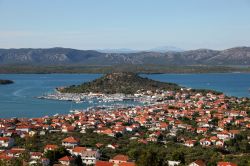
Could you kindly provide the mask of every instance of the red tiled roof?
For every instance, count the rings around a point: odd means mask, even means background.
[[[73,161],[75,159],[69,156],[65,156],[61,158],[60,157],[59,161]]]
[[[53,150],[58,148],[58,146],[57,145],[49,144],[47,145],[46,145],[44,149],[53,149]]]
[[[199,160],[197,160],[193,162],[199,166],[205,166],[207,165],[203,162],[205,161]]]
[[[79,141],[79,139],[75,138],[71,136],[72,137],[68,137],[63,140],[63,142],[74,143],[78,143]]]
[[[13,158],[9,156],[8,156],[5,154],[0,154],[0,160],[11,160]]]
[[[86,151],[88,149],[86,147],[82,147],[76,146],[78,147],[74,147],[72,151],[75,152],[79,153],[83,151]]]
[[[0,137],[0,141],[9,141],[11,139],[8,137]]]
[[[111,163],[107,161],[96,161],[96,166],[113,166],[113,163]]]
[[[122,162],[121,164],[120,162],[118,166],[136,166],[135,163],[131,162]]]
[[[217,166],[237,166],[237,164],[229,162],[219,162],[218,161]]]
[[[129,157],[127,155],[123,155],[119,154],[120,155],[116,155],[116,156],[111,159],[113,160],[126,161],[128,161]]]

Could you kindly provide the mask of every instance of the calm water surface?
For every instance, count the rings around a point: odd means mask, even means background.
[[[14,80],[15,84],[5,85],[0,85],[0,118],[19,117],[39,117],[47,115],[53,115],[57,113],[62,114],[68,113],[69,109],[83,109],[93,105],[86,103],[76,104],[71,102],[35,99],[35,97],[51,92],[53,92],[56,87],[71,85],[93,80],[101,76],[100,74],[0,74],[0,78]],[[241,97],[250,97],[249,89],[250,87],[250,74],[236,73],[232,73],[228,74],[166,74],[142,75],[153,79],[168,82],[173,82],[187,87],[212,89],[224,92],[224,94]]]

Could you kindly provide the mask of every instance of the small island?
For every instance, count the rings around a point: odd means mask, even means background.
[[[198,92],[204,94],[208,93],[209,92],[216,94],[222,94],[222,93],[214,90],[204,89],[194,89],[182,87],[175,83],[163,82],[158,81],[143,77],[142,77],[135,73],[129,72],[122,72],[118,73],[110,73],[103,76],[90,82],[86,82],[80,85],[73,85],[66,87],[62,87],[55,89],[61,93],[70,93],[75,94],[86,93],[90,93],[113,94],[123,94],[127,95],[129,94],[133,95],[137,93],[138,93],[138,91],[142,92],[143,91],[150,91],[154,92],[159,91],[173,91],[177,92],[185,89],[194,92]]]
[[[95,93],[112,94],[120,93],[125,94],[135,94],[139,90],[155,91],[158,90],[180,90],[181,88],[180,86],[174,83],[169,83],[161,82],[146,78],[142,77],[137,74],[129,72],[123,72],[119,73],[113,73],[107,74],[102,77],[95,80],[91,82],[87,82],[80,85],[73,85],[68,87],[62,88],[57,88],[57,90],[63,93],[87,93],[91,92]]]
[[[110,73],[103,76],[90,82],[86,82],[79,85],[73,85],[66,87],[60,87],[56,88],[56,92],[43,96],[39,96],[36,98],[43,99],[69,101],[77,103],[87,102],[92,103],[96,102],[103,103],[110,102],[131,101],[135,101],[134,105],[140,103],[147,104],[152,104],[160,102],[166,102],[169,98],[169,94],[185,93],[189,95],[197,93],[204,95],[208,93],[216,94],[218,95],[223,93],[212,90],[202,89],[195,89],[183,87],[178,85],[179,84],[164,82],[156,81],[139,75],[134,73],[128,72],[121,72],[119,73]]]
[[[14,81],[10,80],[4,80],[0,79],[0,85],[5,85],[14,83]]]

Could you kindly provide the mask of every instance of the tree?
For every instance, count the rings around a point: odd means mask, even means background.
[[[151,148],[143,150],[140,155],[136,163],[139,166],[166,166],[166,162],[165,162],[163,153],[156,147],[151,147]]]
[[[49,159],[51,163],[54,163],[58,161],[58,159],[59,159],[67,155],[71,155],[70,154],[64,147],[61,147],[56,150],[54,151],[48,151],[45,153],[45,157]]]
[[[172,159],[175,161],[179,161],[184,164],[185,162],[185,154],[184,153],[179,151],[175,151],[172,156]]]

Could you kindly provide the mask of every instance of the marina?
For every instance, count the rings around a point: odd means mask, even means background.
[[[98,100],[92,96],[94,100],[79,100],[76,96],[76,101],[58,100],[38,99],[37,96],[44,96],[56,93],[55,89],[58,87],[80,84],[84,82],[91,81],[102,76],[101,74],[1,74],[1,78],[13,80],[15,83],[10,85],[0,86],[0,117],[4,118],[19,117],[35,117],[52,116],[56,114],[65,114],[69,113],[69,110],[76,110],[74,109],[86,110],[90,107],[95,107],[104,105],[109,106],[118,104],[122,104],[126,106],[143,105],[152,100],[153,96],[149,98],[144,97],[144,102],[140,100],[140,96],[136,93],[133,100],[124,97],[122,102],[120,98],[116,98],[115,102],[113,98],[106,98]],[[250,74],[244,73],[232,73],[222,74],[216,73],[218,74],[159,74],[143,75],[141,76],[164,82],[173,82],[186,87],[212,89],[223,92],[227,95],[241,97],[250,97],[249,88]]]

